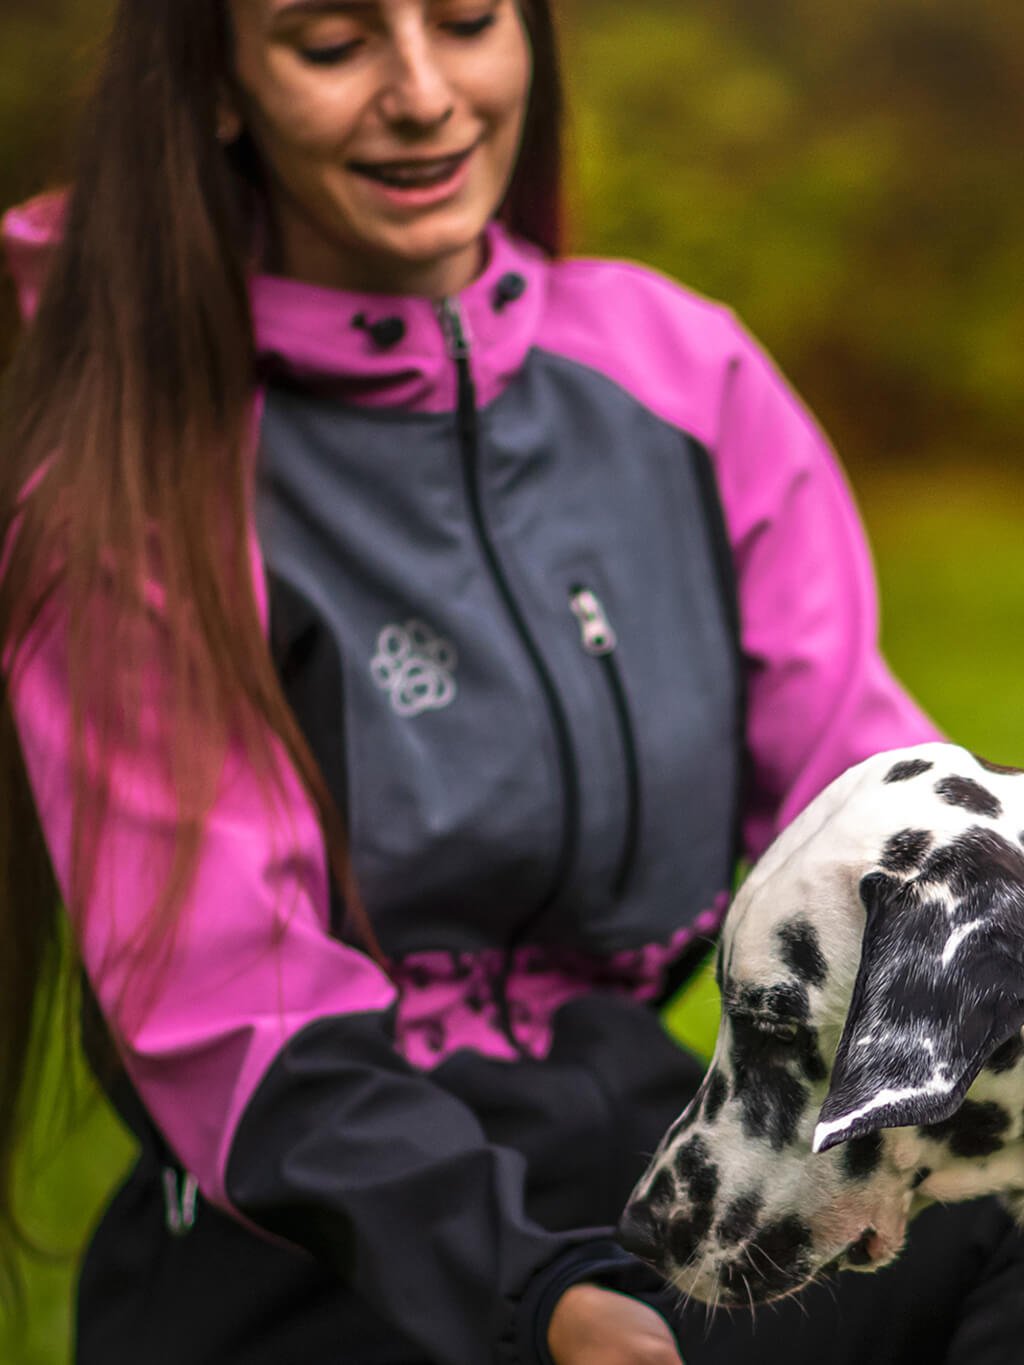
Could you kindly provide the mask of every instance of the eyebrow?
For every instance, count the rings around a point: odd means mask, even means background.
[[[377,0],[286,0],[286,3],[281,4],[271,16],[274,23],[280,19],[328,13],[344,13],[377,9]]]

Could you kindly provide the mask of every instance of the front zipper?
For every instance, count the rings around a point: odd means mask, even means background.
[[[444,298],[437,309],[450,356],[455,365],[457,381],[457,428],[464,484],[475,533],[496,588],[531,663],[547,705],[554,733],[563,797],[562,837],[551,882],[539,905],[521,923],[505,943],[504,968],[496,985],[496,999],[505,1035],[520,1052],[525,1051],[515,1035],[509,1015],[506,985],[513,953],[557,899],[568,880],[576,854],[579,826],[579,803],[578,780],[567,715],[547,665],[531,633],[502,566],[484,516],[479,479],[479,428],[476,389],[471,366],[471,346],[457,299]]]
[[[601,602],[591,590],[580,584],[570,589],[570,607],[579,624],[583,649],[597,660],[609,688],[623,753],[626,778],[626,823],[622,849],[613,882],[613,892],[618,897],[624,892],[634,865],[639,839],[641,794],[638,756],[631,714],[616,656],[617,637]]]

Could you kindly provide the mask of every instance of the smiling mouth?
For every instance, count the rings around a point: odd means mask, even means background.
[[[447,157],[370,163],[350,162],[350,169],[359,174],[378,183],[401,189],[412,189],[427,188],[445,183],[460,169],[475,149],[475,144],[463,151]]]

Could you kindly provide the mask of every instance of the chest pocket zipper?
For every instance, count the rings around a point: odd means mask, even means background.
[[[640,774],[634,728],[628,701],[616,657],[617,636],[597,595],[583,585],[576,585],[570,589],[570,607],[579,624],[583,649],[597,660],[608,686],[622,746],[626,781],[626,824],[621,853],[613,881],[613,892],[618,897],[625,891],[636,859],[639,841],[641,802]]]

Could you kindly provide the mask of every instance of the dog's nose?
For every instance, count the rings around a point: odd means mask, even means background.
[[[660,1256],[663,1246],[656,1220],[649,1208],[638,1202],[627,1206],[620,1219],[616,1231],[616,1239],[628,1252],[645,1261],[656,1263]]]

